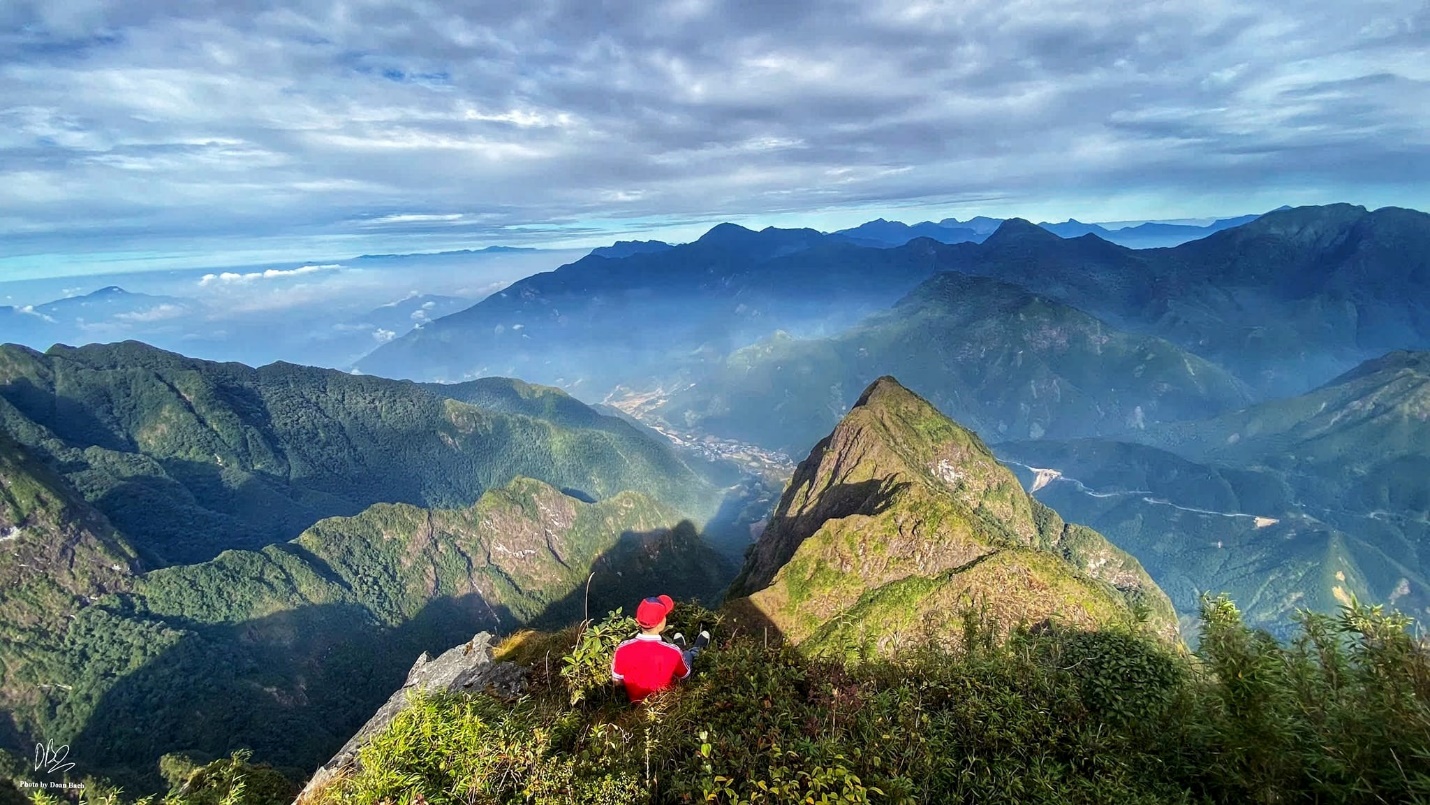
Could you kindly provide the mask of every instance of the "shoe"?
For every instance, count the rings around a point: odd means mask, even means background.
[[[686,648],[686,639],[682,633],[676,633],[672,638],[672,643],[683,650]]]
[[[701,631],[695,640],[694,647],[702,650],[709,644],[711,637],[709,631]]]

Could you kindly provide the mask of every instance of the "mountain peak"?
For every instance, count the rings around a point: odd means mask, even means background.
[[[597,247],[591,251],[591,255],[617,259],[635,255],[668,251],[674,247],[670,244],[662,241],[654,240],[645,241],[637,240],[626,241],[622,240],[608,246]]]
[[[882,649],[928,626],[951,627],[960,616],[958,601],[982,599],[997,611],[1004,627],[1050,619],[1085,625],[1109,622],[1125,611],[1133,594],[1157,603],[1160,630],[1169,636],[1176,632],[1171,606],[1137,563],[1093,531],[1064,523],[1056,514],[1030,498],[1012,473],[997,461],[979,437],[941,414],[935,407],[888,375],[872,382],[844,418],[798,467],[764,532],[747,555],[745,566],[728,593],[731,599],[747,597],[735,607],[754,607],[794,642],[816,648],[840,644],[846,638]],[[902,616],[911,606],[919,614],[912,621]],[[911,589],[920,590],[915,600],[905,600]]]
[[[878,378],[868,386],[858,399],[854,406],[855,409],[877,404],[894,399],[918,399],[916,395],[901,384],[898,380],[891,376],[887,375]]]
[[[1059,236],[1036,224],[1021,218],[1011,218],[1003,221],[984,242],[984,246],[1003,247],[1016,244],[1034,244],[1053,243],[1062,240]]]
[[[768,527],[750,555],[744,570],[731,589],[731,595],[748,594],[766,587],[801,544],[829,522],[856,516],[872,516],[883,510],[892,494],[918,487],[936,487],[946,496],[963,477],[983,476],[1002,469],[978,437],[944,417],[929,403],[888,375],[872,382],[827,438],[823,439],[799,465]],[[1027,512],[1002,512],[1006,520],[1028,520]],[[1015,478],[1004,472],[1012,486],[1004,492],[1020,491]],[[983,491],[981,482],[967,492]]]
[[[714,226],[698,239],[697,242],[704,243],[710,243],[727,242],[735,239],[748,237],[757,233],[752,230],[737,224],[725,222]]]
[[[1326,245],[1368,214],[1365,207],[1345,203],[1339,203],[1321,206],[1307,206],[1275,210],[1233,231],[1281,237],[1299,243]]]

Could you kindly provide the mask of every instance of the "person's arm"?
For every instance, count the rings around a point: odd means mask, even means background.
[[[613,654],[611,670],[613,680],[618,683],[623,683],[625,678],[624,673],[624,663],[621,662],[622,657],[622,653],[619,647]]]

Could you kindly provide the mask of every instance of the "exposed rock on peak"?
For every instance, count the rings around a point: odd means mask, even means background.
[[[515,698],[525,689],[525,669],[513,663],[492,661],[492,634],[482,631],[465,644],[452,647],[433,661],[424,651],[409,671],[406,681],[330,761],[318,769],[297,798],[298,803],[305,802],[336,777],[359,767],[358,751],[377,734],[384,730],[408,705],[408,690],[418,690],[428,693],[477,693],[489,690],[504,698]]]

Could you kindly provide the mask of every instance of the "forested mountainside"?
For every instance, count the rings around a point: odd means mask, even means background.
[[[1430,454],[1426,354],[1399,352],[1369,362],[1320,388],[1298,397],[1272,401],[1206,420],[1165,424],[1129,435],[1144,445],[1100,440],[1005,443],[997,447],[1039,498],[1072,519],[1090,524],[1139,557],[1172,598],[1185,621],[1195,618],[1198,596],[1209,589],[1230,592],[1245,609],[1248,621],[1285,635],[1298,608],[1330,612],[1351,599],[1386,602],[1420,618],[1430,615],[1430,576],[1427,572],[1426,457]]]
[[[951,416],[995,440],[1120,434],[1147,427],[1149,423],[1204,417],[1246,405],[1250,398],[1244,386],[1226,371],[1164,340],[1126,333],[1078,310],[1002,281],[944,272],[923,283],[894,306],[835,336],[801,340],[782,333],[737,351],[694,384],[669,393],[650,412],[670,423],[801,454],[833,425],[866,385],[881,374],[895,374]]]
[[[220,757],[241,746],[299,780],[334,752],[400,682],[417,654],[440,650],[483,629],[507,634],[525,624],[557,626],[628,603],[633,590],[657,586],[714,602],[734,571],[701,541],[693,525],[641,493],[624,492],[594,504],[575,499],[540,481],[519,478],[486,493],[472,508],[431,511],[404,504],[378,504],[355,516],[323,519],[294,540],[254,551],[230,550],[205,563],[156,570],[135,578],[120,593],[99,598],[80,611],[49,663],[69,689],[47,695],[44,707],[11,706],[27,732],[82,748],[83,771],[126,782],[130,790],[156,790],[163,756]]]
[[[866,248],[810,230],[750,230],[724,223],[694,242],[659,251],[640,251],[617,257],[593,255],[553,271],[526,278],[460,313],[448,316],[383,346],[357,365],[365,372],[425,380],[457,381],[495,373],[558,385],[594,402],[619,385],[641,384],[691,369],[779,328],[806,334],[836,331],[893,302],[936,271],[931,250],[917,245],[895,250]]]
[[[1161,336],[1233,372],[1263,396],[1301,393],[1368,359],[1396,349],[1426,349],[1430,341],[1430,214],[1397,208],[1374,210],[1340,204],[1273,211],[1251,222],[1169,249],[1132,250],[1089,236],[1066,240],[1025,221],[1009,220],[982,244],[940,247],[938,262],[942,269],[1000,278],[1106,319],[1119,328]]]
[[[458,507],[472,504],[486,490],[523,474],[585,498],[601,499],[626,490],[643,492],[702,523],[716,511],[721,492],[662,443],[615,418],[600,416],[571,400],[558,421],[540,415],[488,409],[445,396],[440,388],[285,364],[257,368],[200,361],[130,342],[37,352],[18,346],[0,347],[0,425],[59,472],[123,533],[151,566],[202,561],[232,547],[253,549],[292,538],[321,517],[354,514],[377,502],[400,502],[427,507]],[[456,391],[476,399],[562,396],[512,381],[490,378]]]
[[[281,364],[260,368],[193,360],[133,343],[38,351],[0,346],[0,579],[0,610],[7,614],[0,654],[0,745],[20,754],[38,738],[87,746],[82,769],[152,789],[161,754],[191,751],[201,757],[246,744],[294,773],[320,761],[389,690],[416,655],[480,628],[509,630],[528,622],[563,623],[593,607],[613,607],[635,587],[661,580],[684,594],[714,600],[735,570],[702,539],[737,472],[706,460],[687,462],[668,445],[619,418],[599,414],[557,390],[494,378],[445,389]]]
[[[70,678],[64,673],[64,635],[72,619],[96,597],[128,588],[141,564],[135,551],[98,512],[83,501],[61,477],[0,431],[0,710],[9,716],[0,719],[0,747],[16,748],[22,745],[22,732],[27,732],[21,713],[41,711]]]
[[[0,652],[0,706],[7,714],[2,747],[21,754],[33,738],[85,747],[80,769],[143,791],[158,786],[159,760],[168,753],[210,758],[245,745],[295,778],[324,759],[400,679],[413,657],[481,629],[509,631],[527,623],[559,624],[620,605],[635,589],[658,585],[713,602],[734,573],[725,560],[705,545],[693,523],[641,492],[625,491],[596,502],[574,498],[541,481],[519,478],[485,493],[472,508],[433,511],[404,504],[378,504],[354,516],[321,520],[293,541],[257,550],[226,550],[208,562],[142,571],[136,551],[58,475],[13,442],[0,445],[0,486],[7,506],[0,520],[0,570],[7,581],[0,598],[6,618]]]
[[[1372,211],[1343,204],[1281,209],[1173,248],[1130,249],[1089,234],[1066,238],[1021,219],[1004,220],[984,241],[947,244],[920,237],[894,248],[861,247],[842,234],[825,235],[809,230],[749,230],[722,224],[694,243],[654,251],[593,255],[555,271],[528,278],[460,313],[449,316],[382,347],[360,365],[365,371],[424,379],[459,380],[492,373],[557,384],[596,400],[616,386],[642,386],[693,370],[780,328],[802,336],[833,333],[892,303],[940,270],[996,278],[1099,317],[1121,330],[1161,337],[1232,372],[1260,396],[1300,393],[1386,350],[1430,347],[1430,215],[1392,207]]]

